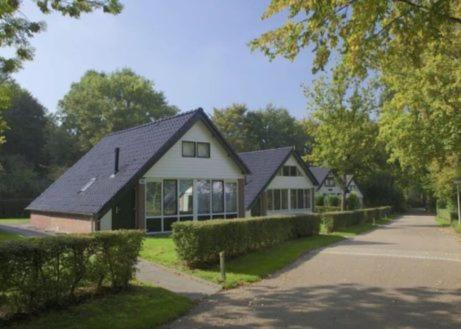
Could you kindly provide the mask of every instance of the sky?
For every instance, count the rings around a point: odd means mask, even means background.
[[[168,102],[185,111],[201,107],[210,114],[215,107],[224,107],[234,103],[245,103],[252,110],[259,109],[270,103],[287,109],[294,117],[301,118],[307,116],[306,99],[303,94],[302,84],[309,85],[315,77],[311,74],[312,52],[304,51],[293,63],[282,58],[271,61],[260,53],[251,51],[247,43],[262,33],[278,26],[284,21],[283,15],[262,21],[261,16],[269,1],[263,0],[201,0],[197,1],[183,0],[148,0],[124,1],[124,11],[115,16],[97,12],[86,14],[77,20],[55,14],[42,15],[31,0],[24,0],[21,10],[30,20],[44,20],[47,25],[47,30],[34,37],[31,42],[35,50],[34,61],[24,63],[24,68],[13,76],[21,86],[27,89],[51,112],[57,111],[59,101],[69,90],[72,83],[78,81],[86,71],[91,69],[108,72],[127,67],[154,82],[156,90],[164,92]]]

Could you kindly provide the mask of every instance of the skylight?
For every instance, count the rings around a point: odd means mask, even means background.
[[[96,178],[94,177],[92,178],[81,188],[79,192],[82,193],[80,192],[85,192],[96,180]]]

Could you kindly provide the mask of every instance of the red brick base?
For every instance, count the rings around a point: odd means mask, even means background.
[[[51,214],[31,213],[30,219],[30,223],[34,226],[41,230],[48,231],[58,232],[63,233],[88,233],[92,232],[92,223],[91,219],[80,218],[76,217],[71,217],[71,215],[57,215]]]

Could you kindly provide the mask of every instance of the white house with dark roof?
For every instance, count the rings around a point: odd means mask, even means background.
[[[330,196],[336,196],[340,198],[342,197],[343,190],[337,180],[337,179],[331,169],[326,167],[310,167],[311,172],[313,173],[319,183],[319,184],[316,190],[316,195]],[[351,193],[356,194],[359,199],[361,204],[363,205],[363,195],[356,183],[351,175],[346,175],[347,183],[347,197]]]
[[[105,137],[27,207],[31,214],[31,224],[41,229],[62,232],[89,232],[101,230],[138,228],[154,233],[171,231],[171,225],[176,221],[213,219],[218,218],[233,218],[245,216],[244,196],[245,178],[250,172],[247,166],[227,142],[202,109],[198,109],[111,134]]]
[[[244,203],[247,215],[258,216],[281,214],[285,214],[308,213],[313,211],[314,197],[314,193],[317,182],[314,176],[304,162],[295,151],[293,147],[283,147],[285,148],[270,149],[251,152],[239,153],[239,155],[243,160],[251,172],[246,178]]]

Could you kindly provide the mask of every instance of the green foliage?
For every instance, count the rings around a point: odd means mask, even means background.
[[[34,53],[33,48],[30,44],[30,39],[45,29],[45,22],[30,21],[28,17],[21,12],[21,6],[22,2],[18,0],[5,0],[0,2],[0,44],[2,48],[8,48],[13,50],[12,56],[0,56],[0,75],[4,74],[8,74],[21,68],[22,62],[33,58]],[[120,13],[122,6],[118,0],[34,0],[41,12],[46,13],[57,12],[72,17],[77,18],[83,13],[91,12],[94,10],[101,9],[105,12],[113,14]]]
[[[59,103],[60,110],[59,115],[64,127],[73,135],[77,137],[83,150],[88,149],[99,141],[104,136],[110,133],[164,117],[173,115],[178,112],[177,108],[168,104],[163,93],[155,90],[153,82],[138,75],[128,68],[108,74],[89,70],[77,83],[73,83],[70,90]]]
[[[332,195],[328,195],[326,198],[326,202],[325,202],[327,206],[332,207],[338,207],[340,204],[340,198],[338,196]]]
[[[0,299],[2,304],[7,306],[10,313],[32,312],[48,305],[58,306],[66,303],[75,298],[77,290],[95,287],[99,288],[107,284],[114,289],[126,289],[134,274],[135,267],[143,238],[143,233],[139,231],[118,231],[81,235],[67,235],[9,241],[0,245]]]
[[[348,210],[352,210],[359,209],[361,206],[360,200],[356,193],[349,193],[347,204]]]
[[[325,204],[325,196],[323,195],[316,195],[315,198],[315,205],[316,207],[320,206],[324,206]]]
[[[370,223],[386,218],[390,215],[392,210],[390,206],[385,206],[383,207],[373,208],[336,212],[330,212],[322,213],[322,223],[328,233],[340,230],[352,226],[361,224]]]
[[[286,146],[294,146],[299,152],[304,153],[309,140],[307,135],[304,132],[301,123],[291,116],[287,110],[283,108],[278,108],[270,104],[263,109],[255,111],[249,111],[245,104],[234,104],[228,107],[220,109],[215,108],[213,113],[212,120],[237,151],[241,152],[281,147]]]
[[[320,215],[303,215],[284,217],[267,217],[230,220],[214,220],[199,222],[180,222],[173,224],[173,237],[179,257],[190,266],[195,267],[215,263],[219,260],[219,252],[224,251],[227,258],[232,258],[256,250],[275,245],[287,240],[319,234]]]
[[[341,211],[341,207],[337,206],[316,206],[315,208],[315,212],[319,213],[330,212],[334,212]]]

